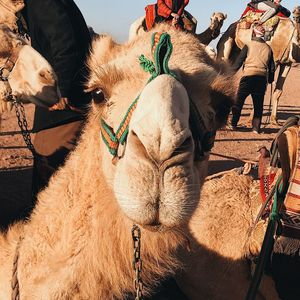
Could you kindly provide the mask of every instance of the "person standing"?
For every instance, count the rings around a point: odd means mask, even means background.
[[[84,19],[80,11],[73,0],[25,0],[25,7],[21,13],[27,26],[27,30],[31,40],[32,47],[36,49],[40,54],[44,56],[53,68],[57,76],[61,97],[59,102],[66,104],[62,106],[56,105],[50,109],[42,107],[36,107],[34,116],[33,131],[36,133],[34,143],[36,154],[34,158],[32,191],[34,201],[38,192],[47,186],[49,179],[58,168],[63,165],[69,153],[75,146],[80,133],[88,103],[90,102],[90,95],[84,92],[84,83],[87,77],[88,72],[85,62],[90,48],[91,40],[88,28]]]
[[[243,67],[243,75],[240,81],[237,96],[237,101],[232,110],[231,128],[235,130],[238,124],[243,106],[246,99],[251,94],[254,108],[254,116],[252,122],[252,128],[254,132],[259,133],[260,131],[263,108],[264,97],[267,85],[267,83],[272,83],[274,80],[275,65],[271,48],[264,40],[264,35],[265,31],[261,25],[254,27],[251,40],[248,44],[244,46],[233,68],[234,71],[238,71],[242,65]]]

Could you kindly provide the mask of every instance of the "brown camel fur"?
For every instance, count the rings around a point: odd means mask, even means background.
[[[173,43],[173,52],[169,65],[181,82],[168,75],[159,76],[146,86],[149,75],[140,69],[138,58],[141,53],[151,59],[150,41],[152,32],[144,34],[129,44],[117,45],[107,36],[95,41],[90,62],[91,76],[88,89],[103,91],[105,98],[104,102],[92,105],[88,120],[78,146],[68,159],[64,168],[59,170],[52,178],[47,188],[39,194],[37,205],[29,221],[14,226],[0,238],[0,300],[9,299],[11,292],[10,283],[12,272],[13,259],[20,236],[22,237],[19,250],[18,275],[22,300],[51,299],[120,299],[133,292],[132,247],[131,229],[133,222],[142,225],[142,256],[144,263],[142,275],[145,286],[145,293],[149,293],[160,279],[175,272],[181,264],[175,252],[187,246],[185,228],[199,200],[199,190],[206,172],[207,154],[202,162],[194,162],[194,146],[189,127],[189,97],[195,102],[206,128],[216,129],[226,122],[235,91],[231,79],[223,74],[222,69],[207,56],[202,45],[191,35],[174,29],[166,25],[160,25],[156,30],[169,32]],[[130,123],[125,151],[118,162],[114,161],[100,135],[100,116],[116,130],[132,101],[142,91],[141,95]]]
[[[269,43],[273,51],[275,61],[279,68],[278,76],[275,82],[275,86],[272,98],[272,105],[271,122],[277,124],[276,117],[279,99],[282,94],[284,83],[287,77],[293,62],[300,62],[300,53],[299,44],[300,26],[299,9],[297,6],[293,12],[294,21],[287,18],[280,18],[279,23],[274,35]],[[236,23],[231,24],[218,43],[217,48],[217,58],[227,61],[234,62],[243,46],[251,39],[252,32],[252,28],[246,29],[237,28],[237,21]]]
[[[0,24],[4,24],[12,29],[17,29],[17,25],[16,24],[17,18],[16,14],[24,7],[24,1],[22,0],[0,0]]]
[[[244,300],[251,281],[251,271],[249,263],[246,258],[259,254],[265,230],[260,231],[250,238],[248,233],[256,218],[261,202],[259,187],[259,181],[254,181],[250,177],[233,172],[219,179],[210,180],[205,183],[201,192],[201,201],[189,225],[190,232],[191,252],[182,251],[182,260],[186,265],[186,269],[177,276],[177,283],[190,300],[210,299],[215,300]],[[264,277],[256,299],[279,300],[272,280],[268,277]]]

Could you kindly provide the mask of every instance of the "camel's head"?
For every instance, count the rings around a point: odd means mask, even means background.
[[[124,213],[133,221],[144,226],[157,226],[164,228],[180,226],[188,221],[197,205],[201,186],[206,173],[209,146],[208,135],[224,124],[229,112],[234,91],[232,90],[231,79],[221,74],[222,72],[207,55],[203,47],[195,37],[165,25],[159,25],[157,31],[168,31],[174,47],[169,66],[175,76],[163,74],[147,83],[150,75],[140,68],[139,57],[142,53],[148,58],[152,59],[151,48],[151,33],[145,33],[131,43],[123,45],[117,45],[108,37],[95,42],[89,64],[91,71],[89,89],[94,91],[94,99],[92,120],[96,119],[99,124],[98,128],[103,170],[107,181],[113,189],[117,200]],[[158,57],[163,58],[167,50],[163,46]],[[162,68],[167,65],[167,59],[163,59]],[[202,140],[197,139],[197,135],[202,136]],[[200,140],[201,150],[197,145]],[[100,129],[102,133],[102,141],[100,137]],[[151,70],[151,65],[146,64]]]
[[[227,17],[227,15],[220,12],[214,12],[210,19],[211,20],[210,27],[210,28],[212,31],[217,33],[217,34],[216,38],[220,33],[220,30],[223,25],[224,21]]]
[[[293,15],[293,19],[296,23],[300,23],[300,6],[296,6],[293,10],[292,15]]]
[[[7,95],[11,94],[24,102],[31,102],[43,106],[50,106],[56,103],[59,96],[56,77],[53,70],[47,61],[36,51],[31,47],[20,37],[12,32],[11,29],[4,25],[0,25],[0,86],[1,90],[0,95]]]

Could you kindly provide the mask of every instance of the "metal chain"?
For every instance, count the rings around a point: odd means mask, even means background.
[[[20,101],[16,100],[14,100],[13,103],[18,121],[18,124],[20,128],[24,141],[28,149],[32,152],[33,156],[35,156],[36,152],[34,147],[32,143],[30,133],[28,129],[28,123],[26,118],[25,109],[23,105]]]
[[[141,232],[140,228],[136,225],[133,225],[132,232],[133,245],[134,249],[133,262],[133,269],[135,272],[134,286],[135,290],[135,300],[142,300],[143,298],[142,292],[143,288],[143,284],[141,276],[142,269],[141,248]]]

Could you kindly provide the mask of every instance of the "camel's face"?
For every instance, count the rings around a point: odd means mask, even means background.
[[[300,6],[296,6],[298,7],[295,7],[292,14],[293,16],[293,20],[298,23],[300,23]]]
[[[5,26],[0,26],[0,67],[4,67],[3,74],[7,79],[13,95],[25,102],[29,101],[42,106],[48,106],[57,102],[59,94],[56,77],[53,70],[47,61],[36,51],[31,47],[26,44],[24,40],[13,33]]]
[[[211,19],[211,23],[210,28],[213,30],[220,30],[223,25],[224,21],[227,17],[227,15],[219,12],[215,13],[213,13],[212,17],[209,19]]]
[[[196,38],[168,27],[169,31],[180,37],[173,37],[174,50],[171,58],[172,70],[178,70],[178,78],[184,73],[181,83],[170,75],[160,75],[148,84],[149,75],[139,68],[138,56],[142,53],[151,58],[150,45],[151,34],[145,33],[146,37],[141,36],[141,40],[134,41],[129,51],[126,45],[116,53],[111,44],[105,42],[99,43],[99,52],[96,48],[89,64],[92,71],[89,89],[102,89],[107,100],[100,99],[101,104],[93,104],[94,112],[97,117],[101,116],[107,125],[116,133],[128,111],[134,100],[140,94],[136,108],[133,112],[128,129],[128,133],[125,145],[119,147],[118,151],[119,161],[115,160],[109,151],[107,143],[99,139],[100,143],[103,169],[106,180],[114,191],[117,200],[124,213],[134,222],[144,226],[151,226],[167,228],[178,226],[187,223],[198,203],[200,190],[206,173],[208,156],[204,155],[200,161],[195,161],[195,143],[191,132],[189,120],[190,116],[190,97],[194,101],[202,115],[212,116],[213,122],[215,114],[211,105],[209,86],[212,82],[208,77],[217,73],[203,62],[209,59],[202,46],[196,43]],[[183,41],[193,46],[182,49]],[[200,46],[195,52],[195,44]],[[112,59],[107,59],[108,55],[112,55]],[[223,107],[223,111],[230,109]],[[111,139],[106,134],[106,139]]]
[[[175,79],[167,75],[162,75],[146,86],[142,93],[130,123],[128,138],[123,158],[121,158],[116,166],[114,177],[114,189],[120,205],[127,216],[134,221],[143,225],[163,225],[169,227],[175,226],[185,222],[191,215],[197,205],[199,197],[199,175],[194,163],[194,144],[189,125],[189,100],[186,89]],[[117,114],[119,110],[111,109],[112,114]]]

